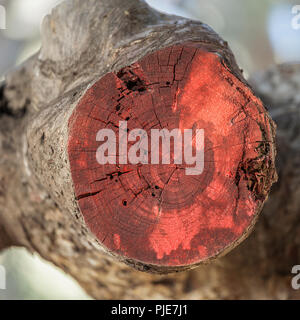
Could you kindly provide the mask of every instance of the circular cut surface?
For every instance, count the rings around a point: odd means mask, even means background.
[[[115,73],[106,74],[87,91],[74,111],[69,123],[69,141],[68,150],[76,197],[87,225],[105,247],[116,254],[145,263],[164,266],[184,266],[194,264],[215,256],[236,243],[254,223],[257,214],[269,190],[268,171],[273,165],[273,141],[269,119],[260,100],[253,95],[249,88],[237,79],[222,62],[219,55],[199,48],[193,43],[169,47],[151,54],[134,64]],[[151,129],[181,129],[204,130],[204,168],[202,174],[188,176],[186,163],[175,164],[172,157],[174,144],[171,139],[171,164],[118,164],[119,121],[127,121],[128,131],[139,128],[146,131],[149,138],[149,163],[151,159]],[[97,162],[96,152],[103,142],[96,141],[97,132],[105,128],[115,131],[117,144],[116,155],[117,163],[101,165]],[[128,142],[129,149],[136,142]]]

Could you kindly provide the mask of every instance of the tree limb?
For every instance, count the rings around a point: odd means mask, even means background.
[[[230,74],[228,81],[250,103],[254,102],[264,120],[254,121],[264,129],[270,148],[265,154],[271,165],[267,168],[259,168],[260,173],[265,170],[266,179],[258,185],[260,191],[250,191],[260,196],[253,220],[239,237],[234,239],[229,247],[222,249],[223,254],[234,247],[248,235],[267,196],[271,185],[276,178],[274,167],[273,124],[260,102],[255,98],[243,77],[227,44],[206,25],[179,17],[161,14],[148,7],[143,1],[135,0],[124,1],[118,0],[90,0],[86,1],[72,0],[60,4],[44,21],[42,31],[42,47],[39,53],[7,76],[1,91],[0,116],[1,158],[0,173],[0,226],[6,233],[0,239],[2,248],[11,245],[25,246],[70,273],[94,298],[171,298],[182,297],[191,278],[191,273],[177,275],[161,276],[140,273],[116,261],[115,257],[139,270],[163,273],[189,269],[199,264],[187,263],[182,266],[167,266],[141,262],[137,259],[126,258],[106,249],[85,224],[76,196],[67,150],[70,118],[80,101],[98,80],[108,73],[117,73],[124,68],[167,48],[179,46],[188,47],[191,42],[203,51],[211,53],[217,58],[222,72]],[[235,83],[239,83],[241,89],[236,88]],[[220,252],[214,252],[213,257],[218,256]],[[249,111],[257,110],[250,106]],[[250,173],[243,168],[243,172]]]

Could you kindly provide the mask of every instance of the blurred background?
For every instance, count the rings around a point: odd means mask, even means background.
[[[228,42],[236,57],[239,65],[244,71],[246,77],[259,70],[264,69],[275,63],[300,61],[300,29],[292,28],[292,20],[295,15],[291,12],[294,5],[300,5],[300,0],[196,0],[146,0],[150,5],[161,11],[178,15],[201,21],[208,24]],[[7,299],[90,299],[74,280],[55,267],[44,261],[37,256],[33,256],[24,249],[10,249],[0,255],[0,264],[6,268],[7,274],[7,290],[0,290],[0,300]],[[6,72],[26,59],[40,49],[40,27],[43,17],[50,12],[53,7],[63,0],[0,0],[0,5],[6,10],[6,29],[0,30],[0,82],[3,78]],[[0,6],[0,19],[3,11]],[[3,23],[3,19],[0,23],[0,29]]]

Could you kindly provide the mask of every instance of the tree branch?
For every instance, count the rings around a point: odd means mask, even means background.
[[[260,101],[253,94],[236,63],[232,53],[225,41],[204,24],[179,17],[166,15],[156,12],[142,1],[101,0],[70,0],[61,4],[44,21],[42,31],[42,47],[39,53],[7,76],[0,100],[0,129],[1,145],[0,188],[0,226],[6,233],[5,239],[12,239],[14,245],[24,246],[57,265],[76,278],[89,294],[97,298],[127,298],[150,297],[172,298],[181,297],[190,278],[190,273],[166,276],[159,276],[140,273],[117,261],[123,261],[139,270],[157,273],[165,273],[189,269],[227,252],[238,244],[248,235],[254,224],[276,176],[274,166],[274,126]],[[180,96],[181,102],[193,96],[198,99],[197,88],[188,85],[186,73],[191,76],[193,71],[199,85],[205,88],[216,85],[215,90],[203,96],[212,97],[221,96],[219,102],[237,111],[223,128],[227,130],[246,115],[247,125],[238,131],[235,147],[241,145],[236,153],[240,157],[233,161],[230,182],[235,181],[232,199],[236,202],[235,208],[229,207],[239,218],[220,237],[219,243],[211,243],[218,238],[217,232],[207,233],[208,245],[198,248],[196,258],[191,261],[183,254],[180,263],[174,261],[174,256],[169,252],[170,260],[159,263],[160,254],[139,259],[140,251],[128,254],[109,245],[108,238],[91,231],[93,224],[86,223],[88,212],[81,203],[82,195],[95,195],[99,190],[80,191],[81,184],[76,182],[76,167],[72,172],[70,156],[75,149],[68,149],[77,138],[72,132],[74,122],[87,106],[86,99],[93,103],[102,92],[109,92],[108,104],[116,98],[112,93],[114,86],[106,79],[114,79],[129,92],[129,98],[142,99],[142,94],[136,87],[147,84],[147,90],[160,93],[151,95],[159,99],[165,96],[165,101],[175,101],[173,94],[183,85],[187,96]],[[168,65],[160,61],[153,73],[145,71],[147,65],[153,66],[158,55],[164,61],[169,47],[171,51],[179,48],[183,53],[170,65],[172,55],[169,51]],[[151,82],[151,76],[156,75],[159,69],[161,74],[158,78],[159,86],[155,88],[155,81]],[[215,219],[212,225],[207,223],[205,231],[218,228],[216,224],[219,219]],[[200,64],[206,71],[206,79],[199,77]],[[252,199],[253,207],[245,207],[245,200],[248,196]],[[214,111],[210,119],[218,130],[217,118]],[[154,112],[153,117],[160,125],[161,116]],[[2,240],[1,248],[10,245],[10,241]],[[196,106],[191,113],[191,121],[195,118]],[[145,186],[135,194],[144,194]],[[107,85],[107,91],[96,88]],[[164,96],[162,86],[169,91]],[[173,70],[161,71],[166,66]],[[222,139],[213,142],[217,146]],[[222,153],[222,157],[227,157],[229,153]],[[177,233],[173,242],[177,243]],[[173,84],[179,86],[172,89]],[[223,204],[219,208],[222,213]]]

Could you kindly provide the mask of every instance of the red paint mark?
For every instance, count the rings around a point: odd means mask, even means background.
[[[109,73],[92,86],[81,100],[70,119],[69,142],[68,150],[75,191],[81,211],[89,228],[107,248],[121,255],[147,263],[172,266],[192,264],[216,255],[242,236],[253,220],[257,208],[265,198],[260,193],[261,184],[257,184],[259,169],[252,169],[263,162],[266,166],[273,161],[272,155],[273,147],[269,121],[265,116],[262,104],[245,85],[235,78],[222,63],[216,54],[202,50],[191,44],[167,48],[147,56],[137,63],[116,73]],[[129,129],[142,128],[148,132],[154,128],[205,129],[205,170],[200,176],[186,176],[185,165],[99,165],[96,160],[96,151],[99,146],[95,136],[100,129],[109,128],[118,133],[118,122],[127,120]],[[268,146],[262,158],[262,140]]]

